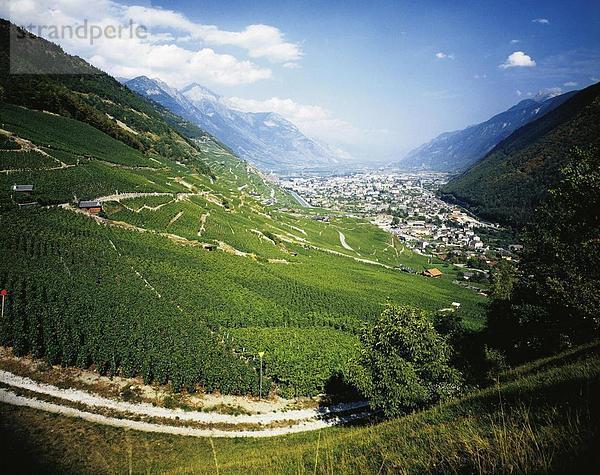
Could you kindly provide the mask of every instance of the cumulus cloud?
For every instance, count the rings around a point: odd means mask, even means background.
[[[454,54],[449,54],[442,52],[437,52],[434,56],[438,59],[453,59],[455,58]]]
[[[517,39],[512,39],[510,42],[510,44],[515,44],[520,43],[521,40]]]
[[[521,91],[517,89],[516,92],[517,95],[520,96],[523,94],[522,91]]]
[[[534,23],[543,24],[547,25],[551,23],[550,22],[547,18],[536,18],[531,21]]]
[[[285,41],[284,34],[277,28],[269,25],[259,24],[250,25],[241,31],[230,31],[222,30],[213,25],[206,25],[190,21],[183,15],[177,12],[154,7],[136,6],[129,6],[124,9],[125,16],[138,23],[156,28],[171,28],[184,34],[177,41],[184,42],[197,40],[211,46],[235,46],[246,50],[251,58],[265,58],[272,62],[288,62],[300,60],[303,54],[298,44]]]
[[[535,94],[534,99],[541,100],[546,100],[560,95],[564,93],[561,87],[551,87],[549,88],[544,88],[540,90],[539,90],[537,94]]]
[[[236,97],[230,97],[223,100],[232,108],[247,112],[275,112],[289,120],[297,126],[307,135],[330,143],[344,145],[363,145],[367,143],[375,143],[389,132],[381,129],[373,130],[363,130],[342,119],[334,117],[330,111],[318,105],[307,105],[298,103],[291,99],[274,97],[264,100],[247,99]]]
[[[509,55],[505,61],[505,62],[498,66],[502,69],[506,69],[516,67],[532,67],[536,66],[536,62],[528,55],[522,51],[516,51]]]
[[[237,97],[230,97],[225,99],[228,105],[236,109],[248,112],[275,112],[283,116],[288,119],[295,121],[318,120],[324,119],[330,117],[330,112],[320,106],[312,105],[305,105],[297,103],[291,99],[283,99],[275,97],[265,100],[246,99]]]
[[[270,68],[256,64],[251,60],[264,59],[272,63],[281,63],[288,68],[293,68],[303,56],[299,45],[286,41],[283,33],[276,27],[260,24],[250,25],[239,31],[225,31],[213,25],[206,25],[191,21],[179,12],[154,7],[138,5],[123,5],[112,0],[95,0],[92,8],[83,1],[63,0],[24,0],[17,2],[0,2],[0,15],[19,25],[25,26],[34,33],[58,43],[67,51],[84,57],[98,67],[114,75],[129,77],[143,75],[157,77],[177,86],[194,81],[203,81],[218,85],[235,85],[251,83],[273,77]],[[67,35],[49,38],[47,26],[60,28],[80,26],[84,21],[102,28],[123,26],[140,27],[146,34],[112,38],[103,36],[92,41]],[[215,50],[219,47],[232,47],[240,49],[249,59],[239,59],[231,50],[225,55]],[[46,30],[40,30],[40,26],[46,26]]]
[[[568,81],[564,83],[563,86],[568,87],[574,87],[578,85],[578,82],[572,81]]]

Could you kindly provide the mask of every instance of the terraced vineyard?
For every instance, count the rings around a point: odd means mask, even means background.
[[[265,351],[265,373],[274,390],[286,395],[315,395],[343,376],[349,359],[355,354],[356,335],[362,324],[378,315],[387,301],[414,305],[434,311],[459,301],[468,327],[479,328],[484,298],[453,283],[455,270],[440,264],[445,276],[437,280],[399,272],[395,267],[403,264],[418,269],[428,265],[426,259],[409,251],[391,236],[366,222],[318,210],[297,208],[291,196],[206,136],[198,141],[198,157],[181,163],[153,153],[146,155],[79,121],[4,104],[0,108],[0,118],[6,138],[0,177],[2,238],[0,285],[11,290],[2,335],[3,344],[12,345],[18,354],[30,353],[64,365],[94,366],[103,373],[142,374],[147,381],[171,382],[175,389],[202,387],[227,393],[245,393],[257,391],[257,352]],[[76,213],[75,200],[100,199],[105,210],[100,218]],[[13,183],[34,184],[34,195],[20,198],[9,191]],[[36,201],[50,208],[17,207],[22,201]],[[327,214],[327,223],[315,219]],[[202,173],[208,163],[211,173]]]

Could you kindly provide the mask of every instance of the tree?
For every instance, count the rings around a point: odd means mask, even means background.
[[[596,338],[600,335],[600,285],[600,156],[598,151],[575,149],[567,165],[562,169],[559,182],[536,211],[532,222],[526,230],[524,238],[524,251],[518,278],[508,299],[501,285],[498,290],[496,300],[492,303],[488,322],[488,333],[494,346],[503,349],[513,361],[523,360],[541,354],[548,354]]]
[[[353,364],[350,372],[352,381],[375,409],[381,409],[387,417],[395,417],[429,405],[457,393],[460,387],[461,379],[460,373],[449,365],[451,348],[446,341],[435,329],[427,313],[419,309],[388,305],[377,323],[365,329],[361,336],[361,347],[360,356]]]
[[[513,265],[512,265],[507,261],[501,258],[491,273],[491,282],[492,298],[499,300],[508,300],[512,292],[516,279],[516,271]]]
[[[562,338],[579,340],[597,336],[600,329],[600,318],[598,312],[600,305],[600,203],[600,155],[598,150],[588,151],[576,149],[571,160],[562,171],[562,178],[557,187],[551,191],[547,200],[536,213],[536,217],[525,238],[525,253],[523,261],[524,287],[534,292],[539,301],[557,321],[557,330],[562,333]]]

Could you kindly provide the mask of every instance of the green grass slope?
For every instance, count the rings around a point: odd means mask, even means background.
[[[148,155],[158,155],[183,162],[199,157],[201,151],[191,138],[210,140],[210,136],[192,124],[174,116],[165,109],[142,99],[113,78],[77,57],[66,54],[60,47],[43,39],[24,32],[6,20],[0,19],[0,97],[2,101],[42,111],[47,111],[82,121],[118,140]],[[205,163],[200,162],[196,164],[205,173],[210,173]]]
[[[0,436],[3,459],[12,461],[24,470],[39,473],[236,473],[411,473],[595,473],[600,459],[597,449],[600,442],[600,407],[597,403],[600,393],[600,345],[592,344],[543,360],[536,361],[500,375],[498,384],[428,410],[398,419],[366,426],[328,429],[316,432],[266,439],[199,439],[125,431],[34,411],[30,409],[0,406]]]
[[[527,222],[536,206],[558,179],[560,168],[565,165],[569,152],[576,146],[600,146],[600,84],[595,84],[577,93],[567,101],[541,118],[519,129],[498,145],[485,157],[464,173],[448,183],[443,190],[444,195],[449,199],[458,201],[480,215],[509,224],[521,226]]]
[[[404,264],[418,269],[427,265],[426,258],[412,253],[388,234],[367,223],[333,214],[329,223],[315,221],[315,211],[298,208],[291,197],[260,172],[238,158],[203,131],[134,94],[107,75],[43,39],[32,37],[17,45],[16,66],[31,72],[43,64],[44,74],[8,74],[8,42],[0,46],[0,94],[0,220],[2,225],[0,285],[11,290],[1,336],[3,343],[65,365],[93,366],[105,373],[141,374],[148,381],[170,382],[174,387],[244,393],[257,389],[256,353],[267,349],[265,372],[276,390],[285,395],[312,395],[321,392],[334,374],[343,373],[349,358],[356,352],[356,335],[362,324],[378,316],[386,302],[415,305],[434,311],[459,301],[468,327],[480,329],[485,298],[454,283],[457,269],[441,264],[446,275],[437,281],[396,271],[393,267]],[[104,216],[99,221],[75,212],[76,200],[104,198]],[[12,184],[34,184],[33,196],[20,196],[10,191]],[[199,359],[208,346],[216,348],[204,364]],[[2,20],[0,34],[6,39],[12,26]],[[343,248],[339,233],[343,233],[352,249]],[[44,206],[20,208],[29,201]]]
[[[484,298],[453,283],[457,270],[445,264],[443,279],[434,280],[393,270],[395,265],[426,266],[426,258],[413,254],[388,234],[363,221],[335,216],[327,224],[313,219],[315,211],[291,208],[293,200],[274,184],[212,141],[198,144],[216,179],[199,172],[194,158],[185,163],[155,155],[150,157],[80,121],[6,104],[0,105],[0,122],[9,142],[23,148],[6,148],[9,159],[0,158],[0,218],[3,226],[0,283],[11,290],[7,324],[3,328],[3,342],[65,364],[94,365],[102,371],[144,375],[147,380],[171,381],[177,389],[198,384],[228,392],[245,392],[253,389],[246,376],[233,376],[231,385],[227,385],[229,371],[220,364],[216,375],[195,366],[204,342],[183,328],[208,328],[230,354],[245,364],[239,370],[255,377],[256,352],[267,349],[265,373],[285,395],[315,394],[323,390],[331,376],[342,371],[355,350],[356,336],[363,322],[377,317],[387,301],[418,306],[434,311],[459,300],[467,323],[472,329],[481,328]],[[152,196],[116,197],[104,203],[105,226],[72,210],[75,197],[93,199],[112,194],[119,193],[160,193]],[[176,356],[186,363],[170,363],[140,343],[156,337],[152,331],[174,325],[181,325],[179,342],[174,335],[158,333],[156,348],[177,346]],[[50,296],[56,301],[52,315],[61,315],[61,328],[39,333],[33,329],[47,326],[44,298],[29,298],[33,295]],[[13,183],[31,183],[36,187],[33,196],[15,197],[9,190]],[[51,208],[17,208],[18,201],[36,201]],[[342,247],[338,233],[343,232],[352,250]],[[89,301],[83,322],[78,304]],[[141,313],[154,324],[139,326]],[[130,328],[131,334],[115,332],[120,328]],[[201,246],[214,245],[218,250],[208,251]],[[57,332],[66,334],[55,342]],[[39,158],[41,166],[30,166]]]

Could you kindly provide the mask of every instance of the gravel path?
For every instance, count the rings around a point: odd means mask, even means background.
[[[162,433],[175,435],[201,437],[219,437],[228,438],[251,437],[270,437],[320,429],[365,417],[365,413],[324,420],[320,419],[301,423],[293,426],[264,429],[256,431],[248,430],[234,430],[230,431],[218,429],[201,429],[188,427],[164,425],[126,419],[120,419],[83,411],[70,407],[56,404],[32,398],[20,396],[4,388],[0,388],[0,402],[17,406],[27,407],[69,417],[79,418],[91,422],[116,427],[148,432]]]
[[[71,388],[64,389],[0,370],[0,382],[11,387],[25,390],[75,403],[79,403],[88,406],[142,416],[210,424],[268,424],[286,421],[297,424],[287,427],[272,429],[264,429],[268,435],[280,435],[280,430],[289,430],[286,433],[317,429],[342,422],[346,419],[365,415],[363,413],[354,415],[336,416],[337,413],[366,408],[367,403],[363,401],[339,404],[328,407],[324,407],[247,415],[235,415],[212,412],[186,411],[154,406],[148,403],[131,403],[98,396],[85,391]],[[32,398],[18,396],[7,389],[0,393],[0,401],[11,404],[22,405],[72,416],[74,408],[45,402]],[[201,429],[182,428],[191,431],[200,431],[199,436],[208,436],[215,431],[211,429]],[[249,433],[255,436],[257,431],[224,431],[228,434],[240,434]],[[115,419],[119,421],[128,421],[135,425],[139,421],[130,421],[126,419]],[[163,427],[162,425],[145,423],[150,427]],[[95,418],[96,414],[77,411]],[[322,416],[329,416],[326,421]],[[86,416],[85,420],[92,420]],[[113,418],[103,417],[108,420]]]
[[[353,248],[348,245],[346,241],[345,236],[341,231],[338,231],[339,235],[340,242],[343,248],[353,251]]]

